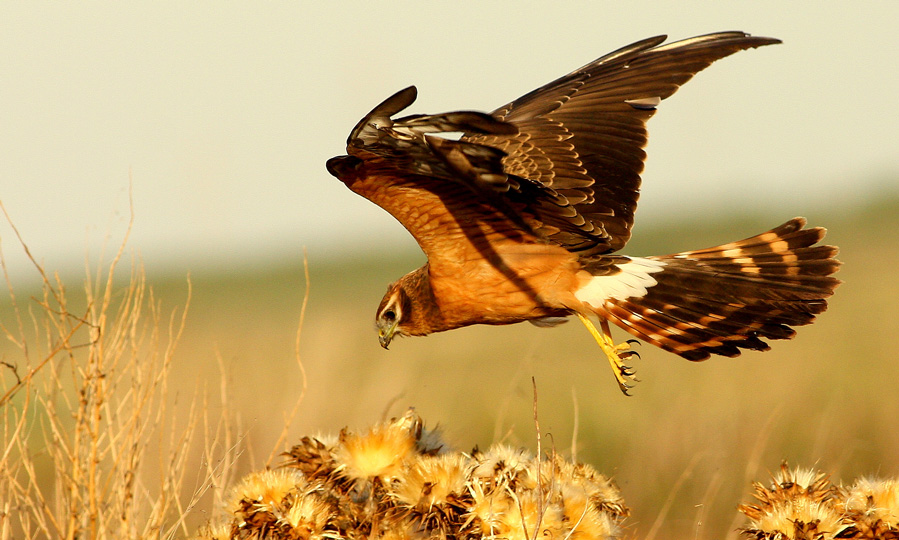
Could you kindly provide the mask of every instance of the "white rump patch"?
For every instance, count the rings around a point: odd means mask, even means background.
[[[622,264],[615,265],[620,271],[612,275],[594,276],[586,284],[576,291],[575,296],[581,301],[590,305],[595,308],[600,308],[608,299],[621,300],[632,297],[641,297],[647,295],[647,289],[657,285],[657,281],[650,274],[662,271],[666,263],[659,260],[635,257]]]

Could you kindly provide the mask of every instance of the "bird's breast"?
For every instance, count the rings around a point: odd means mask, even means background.
[[[580,267],[572,254],[558,246],[537,244],[492,245],[493,252],[486,256],[457,261],[451,268],[430,268],[430,283],[435,299],[448,329],[475,324],[509,324],[547,317],[569,315],[573,306],[580,303],[573,297],[578,284],[576,274]]]

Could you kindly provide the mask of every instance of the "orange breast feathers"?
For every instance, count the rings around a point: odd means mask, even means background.
[[[577,273],[580,268],[575,256],[558,246],[533,243],[524,244],[507,241],[490,245],[479,251],[477,238],[474,242],[477,256],[430,268],[430,282],[435,299],[448,327],[452,328],[474,324],[509,324],[545,317],[564,317],[583,305],[574,295],[579,283]],[[493,253],[492,258],[483,257],[480,253],[489,250]]]

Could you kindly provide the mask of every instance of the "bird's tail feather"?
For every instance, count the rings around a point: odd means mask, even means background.
[[[796,218],[772,230],[744,240],[710,248],[645,259],[659,267],[652,272],[644,294],[606,299],[598,313],[639,338],[691,360],[705,360],[712,354],[737,357],[741,349],[766,350],[770,347],[762,339],[790,339],[796,334],[792,327],[808,324],[827,308],[827,300],[841,281],[831,276],[841,264],[835,258],[837,247],[817,244],[825,234],[824,228],[804,228],[804,218]]]

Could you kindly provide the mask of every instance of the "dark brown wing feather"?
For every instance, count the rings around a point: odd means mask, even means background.
[[[654,106],[713,61],[743,49],[778,42],[770,38],[755,38],[735,31],[698,37],[659,47],[665,36],[640,41],[603,57],[488,114],[470,111],[391,118],[416,100],[416,88],[404,88],[377,106],[356,125],[347,140],[347,155],[328,160],[328,170],[355,191],[379,205],[397,218],[416,238],[433,265],[438,258],[450,263],[450,239],[462,234],[483,250],[499,237],[518,242],[550,241],[585,256],[618,250],[628,240],[636,204],[646,141],[645,121],[654,114]],[[464,132],[461,141],[440,137],[445,132]],[[426,216],[420,210],[425,204],[430,210]],[[448,240],[437,241],[442,230]]]
[[[647,139],[645,123],[654,113],[656,104],[671,95],[698,72],[717,60],[744,49],[777,43],[778,39],[750,36],[741,32],[724,32],[697,37],[659,46],[667,37],[659,36],[643,40],[615,51],[494,111],[492,116],[517,126],[517,133],[511,135],[468,133],[462,140],[498,148],[507,154],[503,159],[504,171],[510,175],[537,181],[568,201],[568,205],[557,204],[536,211],[538,219],[545,222],[558,221],[558,217],[546,214],[564,208],[578,220],[586,219],[588,226],[579,225],[577,231],[551,225],[542,231],[546,237],[570,250],[586,255],[615,251],[623,247],[630,237],[639,190]]]
[[[354,191],[379,205],[399,220],[421,245],[433,267],[451,264],[462,255],[447,241],[438,241],[441,231],[447,239],[464,233],[471,242],[460,242],[464,246],[477,245],[483,258],[491,258],[494,254],[485,252],[489,243],[509,239],[516,242],[545,242],[535,230],[539,225],[586,235],[592,233],[593,225],[578,214],[570,202],[539,182],[506,174],[501,163],[506,153],[493,147],[464,141],[457,141],[434,135],[447,132],[464,132],[498,136],[518,133],[515,126],[484,113],[463,111],[432,115],[416,115],[395,119],[390,118],[415,100],[416,90],[411,86],[398,92],[377,106],[356,125],[347,141],[348,156],[338,156],[328,161],[328,170]]]

